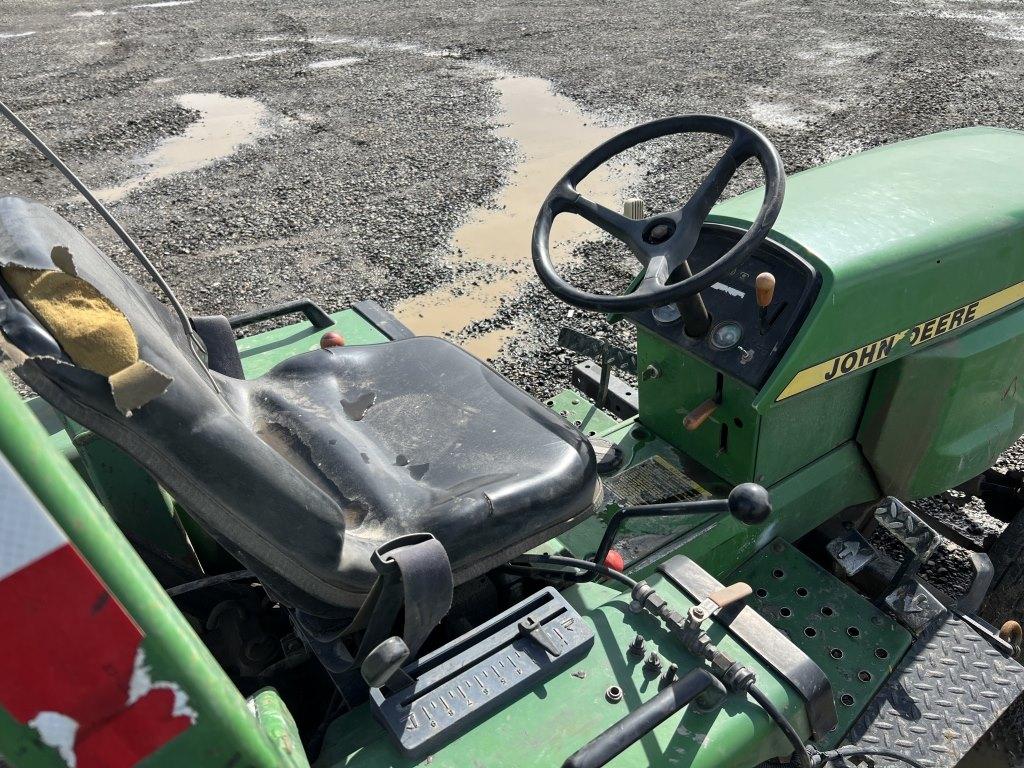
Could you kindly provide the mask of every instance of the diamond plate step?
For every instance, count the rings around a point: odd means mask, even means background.
[[[874,698],[854,725],[845,743],[868,749],[886,749],[908,755],[929,768],[952,768],[988,730],[1024,689],[1024,667],[1001,653],[964,621],[951,614],[933,623],[910,648],[900,665]],[[896,762],[878,757],[875,764],[880,767]]]

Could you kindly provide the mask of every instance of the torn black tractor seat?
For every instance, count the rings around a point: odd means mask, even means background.
[[[0,264],[55,271],[51,253],[58,244],[70,250],[76,274],[125,316],[136,339],[139,359],[170,380],[168,387],[126,414],[116,406],[108,376],[74,363],[52,331],[16,297],[10,297],[2,326],[4,346],[16,361],[19,375],[59,411],[124,449],[158,479],[212,534],[288,605],[319,616],[348,615],[362,605],[377,576],[370,560],[375,548],[405,534],[432,533],[446,550],[456,584],[472,578],[558,534],[593,512],[600,489],[592,449],[581,434],[476,358],[440,338],[415,338],[378,345],[336,347],[292,357],[258,380],[245,381],[209,372],[190,354],[185,333],[168,309],[123,273],[75,228],[44,206],[17,198],[0,199]]]

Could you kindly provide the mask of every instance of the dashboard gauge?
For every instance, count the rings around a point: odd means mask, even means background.
[[[743,334],[743,327],[739,322],[730,320],[717,324],[712,331],[709,341],[712,348],[719,350],[727,350],[737,345],[741,339]]]
[[[680,313],[675,303],[655,308],[652,312],[652,314],[656,321],[662,324],[669,324],[678,321],[680,317]]]

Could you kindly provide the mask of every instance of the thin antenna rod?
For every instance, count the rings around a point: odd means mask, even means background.
[[[104,219],[119,237],[125,245],[146,270],[167,298],[190,341],[192,352],[205,370],[206,366],[202,354],[203,347],[194,330],[185,311],[172,290],[150,260],[132,238],[107,209],[69,168],[4,102],[0,99],[0,113],[18,129],[44,156],[52,165],[58,169]],[[215,387],[219,389],[211,377]]]

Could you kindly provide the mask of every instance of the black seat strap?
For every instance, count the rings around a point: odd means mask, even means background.
[[[401,535],[375,550],[371,560],[379,575],[366,600],[347,631],[354,632],[365,628],[356,659],[358,664],[386,638],[392,635],[399,615],[403,614],[402,638],[413,658],[431,632],[451,609],[454,582],[450,564],[445,548],[429,533]]]
[[[298,610],[292,612],[295,626],[346,698],[362,695],[352,687],[352,674],[372,651],[394,634],[398,620],[402,618],[402,639],[409,651],[408,657],[413,660],[430,633],[451,609],[454,581],[449,559],[443,546],[430,534],[401,535],[375,550],[371,560],[378,573],[378,577],[358,612],[350,621],[343,622]],[[357,653],[353,656],[346,645],[345,639],[362,632]]]

